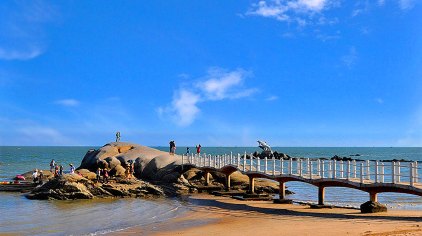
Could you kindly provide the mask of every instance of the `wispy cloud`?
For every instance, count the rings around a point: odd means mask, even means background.
[[[344,55],[341,59],[344,65],[348,67],[349,69],[353,67],[358,59],[358,54],[355,47],[354,48],[353,46],[349,48],[349,50],[348,54]]]
[[[196,87],[203,92],[205,99],[210,100],[235,99],[249,96],[255,92],[255,89],[246,89],[242,87],[243,82],[248,73],[241,69],[236,70],[227,72],[223,70],[217,68],[213,68],[208,71],[208,75],[201,81],[196,84]]]
[[[209,70],[206,76],[199,79],[192,88],[182,88],[175,91],[171,104],[171,105],[164,107],[160,107],[156,110],[161,117],[169,117],[175,123],[180,126],[188,126],[194,122],[200,112],[199,104],[206,101],[219,101],[227,99],[238,99],[251,96],[258,91],[256,88],[246,88],[243,84],[245,79],[249,74],[249,73],[241,69],[230,71],[223,70],[219,68],[214,68]]]
[[[29,60],[34,58],[37,57],[43,53],[42,49],[37,47],[33,47],[33,48],[27,50],[23,49],[19,50],[14,49],[10,49],[0,48],[0,59],[5,60]]]
[[[356,17],[357,16],[365,13],[369,11],[369,2],[367,1],[357,1],[355,4],[354,9],[352,11],[351,15],[352,17]]]
[[[384,102],[385,101],[381,98],[377,98],[376,97],[375,102],[379,104],[383,104]]]
[[[334,32],[330,33],[326,33],[322,32],[319,30],[314,30],[314,32],[316,36],[316,38],[324,42],[329,41],[336,40],[341,38],[341,32],[338,30]]]
[[[279,97],[274,95],[268,97],[264,100],[269,101],[273,101],[278,100]]]
[[[421,108],[417,109],[413,116],[410,120],[409,123],[409,127],[407,131],[403,136],[403,137],[397,140],[397,146],[403,146],[403,147],[407,146],[416,147],[421,147],[422,145],[422,107],[419,107]]]
[[[60,144],[66,143],[68,139],[57,130],[53,128],[41,126],[27,126],[25,127],[19,127],[18,132],[26,138],[28,139],[43,140],[49,140],[49,143]]]
[[[279,21],[292,23],[294,22],[301,26],[305,26],[305,25],[324,22],[328,22],[322,14],[322,12],[334,6],[338,6],[339,2],[335,0],[262,0],[257,3],[252,4],[251,8],[246,12],[246,15],[252,15],[266,17],[275,19]],[[322,21],[319,19],[325,19]]]
[[[399,0],[399,7],[403,10],[408,10],[414,7],[415,3],[415,0]]]
[[[57,19],[58,15],[58,11],[48,2],[41,0],[29,1],[31,2],[18,1],[10,2],[4,5],[0,10],[0,15],[2,15],[2,19],[0,22],[0,29],[2,32],[3,37],[0,43],[0,60],[29,60],[37,57],[43,54],[46,48],[45,31],[45,25]]]
[[[78,106],[80,102],[78,100],[74,99],[61,99],[63,100],[58,100],[54,102],[56,104],[69,107],[73,107]]]

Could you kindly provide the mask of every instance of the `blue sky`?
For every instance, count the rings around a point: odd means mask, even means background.
[[[167,1],[0,1],[0,145],[100,145],[113,140],[115,132],[119,129],[123,140],[148,145],[167,145],[169,140],[174,139],[178,145],[229,146],[256,146],[256,139],[264,140],[273,146],[422,146],[422,0],[309,0],[223,1]]]

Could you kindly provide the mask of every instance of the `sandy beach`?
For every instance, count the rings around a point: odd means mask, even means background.
[[[136,227],[111,234],[114,235],[239,235],[254,235],[258,233],[264,235],[313,235],[317,236],[336,235],[364,235],[368,236],[401,235],[422,235],[422,211],[395,211],[391,210],[387,213],[361,214],[359,210],[339,208],[327,209],[311,209],[307,205],[287,204],[275,204],[271,202],[253,201],[240,201],[225,197],[220,197],[204,194],[190,196],[191,210],[179,217],[157,225],[145,227]]]

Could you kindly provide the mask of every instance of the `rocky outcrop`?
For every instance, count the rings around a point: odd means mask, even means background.
[[[77,174],[67,174],[60,177],[52,179],[43,185],[34,189],[31,193],[27,194],[26,197],[30,199],[49,200],[91,199],[96,197],[100,198],[111,197],[143,197],[143,198],[164,196],[165,194],[161,188],[144,181],[135,179],[127,180],[114,180],[107,183],[97,183]]]
[[[360,206],[361,213],[372,213],[383,212],[387,212],[387,207],[384,205],[377,202],[369,201],[368,201],[364,203]]]
[[[288,160],[292,158],[288,155],[283,153],[279,153],[276,151],[275,151],[272,153],[267,152],[263,151],[261,153],[257,152],[255,152],[251,155],[255,158],[265,159],[264,158],[266,157],[270,159],[274,158],[275,159],[279,160],[283,159],[284,160]],[[251,156],[247,155],[247,159],[250,159],[250,157]]]
[[[125,175],[125,170],[130,161],[134,163],[134,172],[136,177],[149,180],[156,181],[176,182],[180,175],[181,174],[175,174],[177,168],[181,163],[181,156],[175,155],[169,155],[169,153],[136,144],[120,142],[114,142],[105,145],[96,151],[92,149],[87,152],[78,169],[87,169],[94,173],[97,168],[106,168],[110,170],[110,175],[122,177]]]
[[[27,198],[32,199],[57,199],[61,200],[76,199],[89,199],[93,198],[93,196],[86,186],[88,180],[78,175],[73,174],[69,174],[59,178],[55,178],[49,181],[43,185],[34,189],[31,193],[27,195]]]

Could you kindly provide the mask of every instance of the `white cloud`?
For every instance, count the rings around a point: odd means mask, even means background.
[[[173,99],[172,104],[172,106],[174,110],[174,118],[176,123],[181,126],[186,126],[190,124],[194,121],[200,110],[197,106],[197,104],[200,100],[199,96],[187,90],[183,89],[181,91],[177,92]]]
[[[211,69],[205,78],[205,81],[201,81],[196,84],[196,87],[202,91],[207,99],[210,100],[234,99],[245,97],[252,95],[256,90],[254,89],[245,89],[241,86],[244,80],[247,75],[246,71],[240,69],[233,71],[228,72],[218,69]]]
[[[379,6],[383,6],[385,4],[385,0],[378,0],[378,4]]]
[[[273,18],[280,21],[289,22],[295,22],[299,25],[302,26],[315,22],[320,23],[319,17],[314,17],[317,15],[321,16],[323,11],[327,10],[333,6],[337,6],[338,1],[334,0],[261,0],[256,4],[252,4],[252,6],[246,14],[249,15],[255,15],[264,17]],[[324,20],[326,18],[322,16]]]
[[[39,48],[32,48],[28,50],[23,50],[25,49],[20,50],[10,49],[0,48],[0,59],[5,60],[29,60],[37,57],[43,53],[43,51]]]
[[[170,106],[157,108],[157,112],[160,117],[164,117],[168,116],[174,123],[180,126],[187,126],[194,122],[197,116],[201,112],[197,105],[200,100],[201,99],[199,95],[192,92],[186,89],[182,89],[175,92]]]
[[[358,59],[358,55],[356,50],[355,47],[350,47],[348,54],[344,55],[341,59],[344,65],[348,67],[349,69],[353,67]]]
[[[72,107],[78,106],[80,102],[78,100],[74,99],[61,99],[63,100],[58,100],[53,103],[61,105],[65,106]]]
[[[249,73],[241,69],[230,71],[226,71],[218,68],[214,68],[209,70],[207,75],[199,79],[192,88],[182,88],[176,91],[175,92],[171,104],[165,107],[159,107],[157,110],[158,115],[164,118],[168,117],[175,123],[180,126],[187,126],[193,123],[200,112],[199,104],[208,101],[213,101],[215,102],[227,99],[238,99],[251,96],[258,91],[256,88],[246,88],[243,84],[245,79]]]

